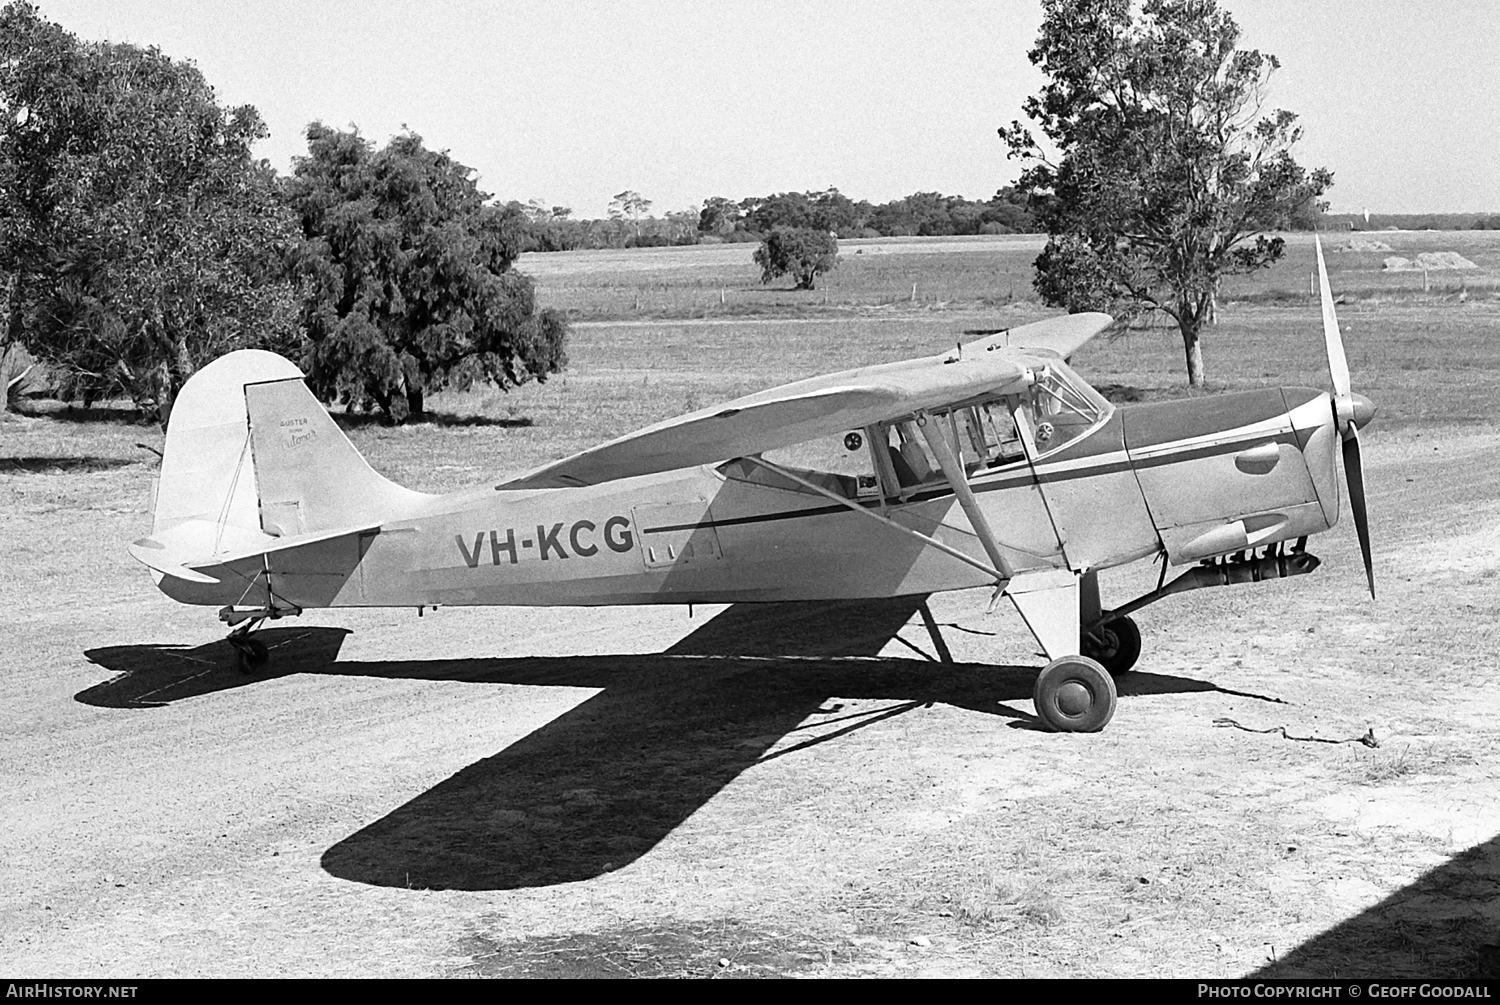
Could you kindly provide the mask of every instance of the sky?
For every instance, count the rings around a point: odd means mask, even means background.
[[[603,217],[614,194],[631,189],[652,200],[652,214],[695,207],[711,195],[732,198],[835,187],[852,198],[883,202],[923,190],[986,199],[1020,173],[996,135],[1044,81],[1026,57],[1041,21],[1040,0],[628,0],[443,0],[424,3],[382,0],[36,0],[43,14],[82,38],[150,45],[198,65],[224,104],[254,104],[272,131],[256,150],[283,173],[305,149],[304,129],[314,119],[381,143],[407,128],[477,171],[481,188],[502,198],[572,207],[576,217]],[[1500,212],[1500,4],[1485,0],[1364,0],[1329,4],[1303,0],[1221,0],[1242,28],[1241,46],[1275,54],[1283,65],[1273,78],[1269,103],[1298,113],[1305,135],[1294,154],[1305,167],[1327,166],[1336,176],[1329,198],[1334,212]]]

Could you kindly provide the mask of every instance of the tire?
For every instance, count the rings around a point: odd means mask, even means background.
[[[1112,676],[1119,676],[1133,669],[1141,653],[1142,641],[1139,627],[1129,616],[1121,616],[1102,625],[1091,633],[1086,633],[1081,640],[1082,654],[1098,663]]]
[[[269,651],[265,644],[259,640],[247,636],[230,642],[235,651],[235,667],[243,674],[250,674],[262,669],[269,663]]]
[[[1059,732],[1099,732],[1110,721],[1116,708],[1117,694],[1112,678],[1099,663],[1085,656],[1068,656],[1052,661],[1039,675],[1034,689],[1033,698],[1037,714],[1048,727]]]

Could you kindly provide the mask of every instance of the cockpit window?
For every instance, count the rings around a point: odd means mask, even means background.
[[[1037,373],[1037,381],[1030,389],[1024,404],[1032,429],[1038,453],[1045,453],[1064,445],[1087,431],[1108,414],[1110,407],[1106,400],[1086,384],[1061,367],[1048,366]]]

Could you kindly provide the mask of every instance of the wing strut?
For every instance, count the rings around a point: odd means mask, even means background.
[[[1000,568],[994,568],[935,538],[898,523],[888,517],[875,512],[824,487],[816,484],[779,465],[754,455],[747,455],[743,459],[771,471],[883,525],[917,539],[994,577],[999,585],[1003,586],[1010,578],[1010,572],[1000,570],[1009,568],[1002,562]]]
[[[960,462],[953,454],[951,447],[939,426],[926,412],[918,411],[915,417],[917,425],[937,459],[942,470],[987,554],[1001,574],[1003,582],[1012,578],[1014,573],[1004,556],[993,532],[973,492]]]

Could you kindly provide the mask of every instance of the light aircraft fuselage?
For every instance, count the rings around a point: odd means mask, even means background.
[[[284,604],[298,607],[710,603],[897,596],[993,585],[993,576],[804,487],[746,464],[729,462],[573,488],[497,490],[490,485],[443,495],[402,494],[402,509],[369,529],[230,564],[222,581],[208,585],[163,576],[162,590],[183,603],[221,606],[255,602],[257,589],[268,590]],[[1016,573],[1056,567],[1086,573],[1165,552],[1175,565],[1315,534],[1336,522],[1339,503],[1334,457],[1337,440],[1327,393],[1295,387],[1117,408],[1104,407],[1094,424],[1057,448],[981,464],[969,458],[969,481]],[[939,479],[848,497],[860,507],[984,561],[985,553],[952,490]]]

